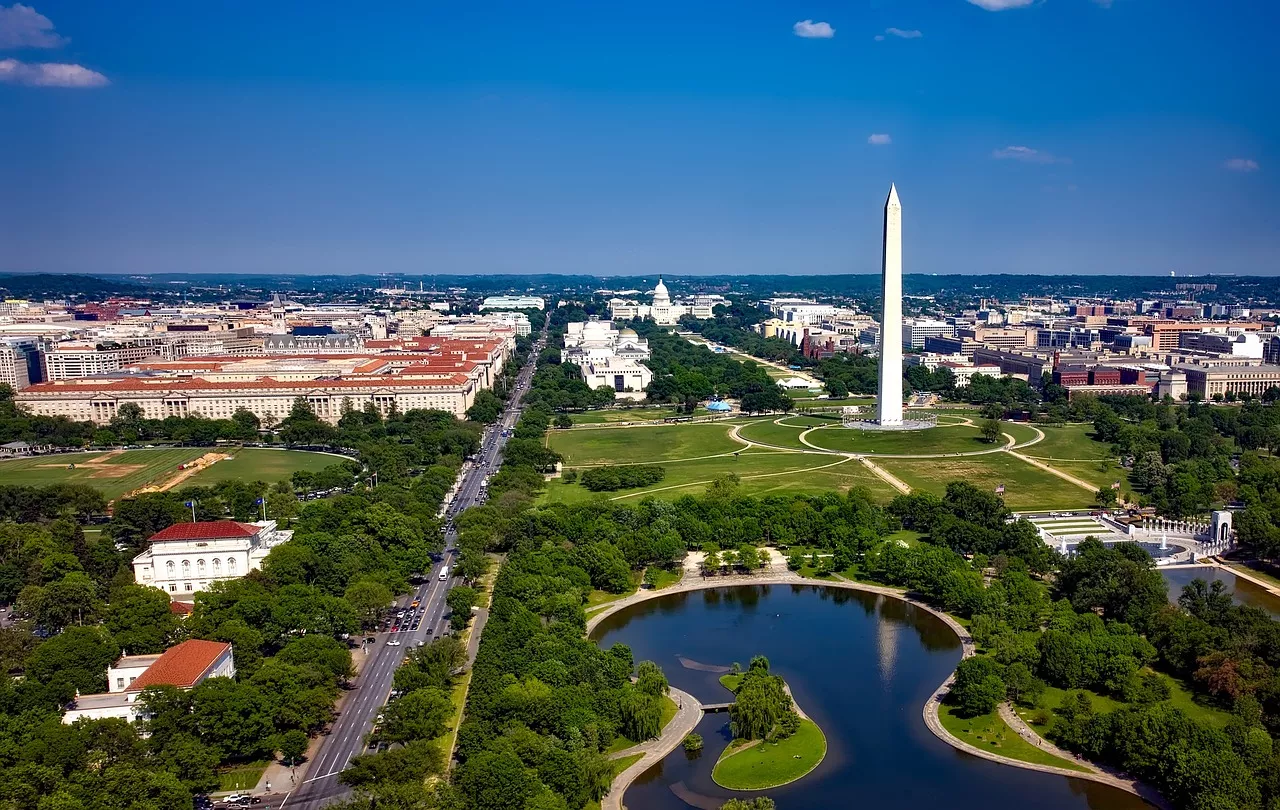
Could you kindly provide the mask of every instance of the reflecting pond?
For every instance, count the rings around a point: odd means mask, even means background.
[[[1220,581],[1224,583],[1236,602],[1260,608],[1280,618],[1280,597],[1251,581],[1238,576],[1228,569],[1206,566],[1178,566],[1174,565],[1159,569],[1168,586],[1170,602],[1176,602],[1184,587],[1197,578],[1203,579],[1209,582]]]
[[[670,595],[632,606],[604,620],[593,635],[604,646],[623,642],[632,648],[636,661],[652,660],[660,664],[673,685],[708,703],[731,698],[717,680],[735,661],[745,667],[753,655],[763,654],[791,686],[800,704],[825,731],[829,746],[827,757],[812,773],[795,783],[763,792],[777,800],[779,810],[811,810],[856,807],[987,810],[993,807],[1035,807],[1039,810],[1135,810],[1151,806],[1131,794],[1092,782],[1010,767],[965,754],[936,738],[923,722],[922,706],[961,659],[960,641],[942,621],[922,609],[891,597],[804,584],[723,588]],[[697,728],[706,744],[698,756],[678,749],[639,778],[624,794],[628,810],[677,810],[694,807],[716,810],[726,799],[759,794],[723,790],[710,779],[711,768],[729,740],[728,714],[708,714]]]

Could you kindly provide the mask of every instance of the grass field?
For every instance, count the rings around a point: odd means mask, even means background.
[[[807,428],[830,423],[811,417],[791,417],[782,424],[776,424],[771,420],[761,420],[740,428],[739,436],[744,439],[774,446],[798,449],[810,449],[800,442],[798,437]]]
[[[805,437],[809,442],[821,448],[843,452],[886,454],[911,454],[916,455],[969,452],[997,449],[1001,443],[992,444],[982,441],[979,428],[963,425],[952,425],[913,431],[867,431],[842,428],[825,428],[812,431]]]
[[[939,709],[939,718],[944,728],[953,736],[977,748],[1010,758],[1030,763],[1053,766],[1075,771],[1087,772],[1086,768],[1075,763],[1050,754],[1023,739],[1007,725],[995,712],[971,718],[961,718],[954,715],[950,706],[942,705]]]
[[[712,778],[718,785],[735,790],[757,790],[780,786],[800,779],[819,765],[826,754],[827,744],[823,732],[812,720],[802,719],[796,733],[775,743],[760,741],[752,745],[737,740],[726,748],[713,768]]]
[[[694,423],[652,427],[622,428],[606,428],[560,431],[551,431],[548,435],[548,446],[562,455],[566,466],[596,465],[610,463],[646,463],[719,454],[744,449],[744,445],[731,439],[728,435],[729,426],[723,423],[701,424]]]
[[[1026,449],[1026,455],[1044,459],[1095,459],[1114,458],[1110,446],[1093,439],[1093,424],[1068,424],[1064,425],[1036,425],[1045,435],[1045,439]]]
[[[1001,430],[1014,438],[1016,443],[1020,444],[1031,441],[1037,437],[1036,429],[1024,423],[1008,422],[1001,422]],[[1035,449],[1039,447],[1039,443],[1031,446],[1028,450],[1030,454],[1035,454]]]
[[[105,452],[77,453],[0,461],[0,484],[40,486],[62,483],[88,485],[100,490],[109,500],[149,484],[164,481],[176,474],[178,465],[197,459],[211,450],[204,448],[164,448]]]
[[[574,425],[585,424],[601,424],[621,422],[635,422],[662,419],[679,415],[676,409],[671,407],[652,407],[648,408],[631,408],[596,410],[568,414]],[[705,414],[704,410],[699,415]]]
[[[1165,674],[1164,679],[1171,689],[1168,703],[1191,718],[1214,728],[1222,728],[1232,721],[1232,715],[1226,711],[1197,701],[1192,693],[1183,682]],[[1089,697],[1094,713],[1108,713],[1127,706],[1125,702],[1088,690],[1069,690],[1084,691]],[[1047,686],[1040,702],[1040,708],[1049,710],[1052,718],[1052,710],[1059,707],[1070,691]],[[1018,706],[1017,713],[1040,734],[1047,732],[1050,725],[1034,722],[1041,713],[1039,709],[1029,709]]]
[[[255,789],[269,763],[265,761],[233,766],[218,771],[217,775],[219,782],[218,791],[246,791]]]
[[[856,487],[867,487],[878,501],[887,502],[897,493],[886,483],[855,460],[840,462],[840,457],[821,454],[775,453],[756,452],[687,462],[672,462],[665,464],[666,478],[654,487],[595,494],[577,484],[566,484],[560,479],[551,480],[541,501],[576,503],[598,498],[615,498],[628,495],[627,500],[637,499],[652,491],[656,497],[673,500],[684,495],[701,495],[708,482],[732,472],[741,478],[739,492],[752,496],[802,494],[814,495],[826,492],[843,492]]]
[[[303,451],[254,448],[244,448],[236,451],[232,458],[222,460],[199,472],[183,482],[182,486],[211,486],[226,480],[263,481],[269,483],[289,479],[294,471],[318,471],[328,466],[341,463],[343,459],[332,455]]]
[[[876,463],[913,488],[943,494],[948,482],[962,480],[993,489],[1000,483],[1005,483],[1004,501],[1011,509],[1045,509],[1086,507],[1093,505],[1093,494],[1062,479],[1005,453],[995,453],[958,459],[880,459]]]
[[[1043,462],[1054,468],[1095,484],[1101,489],[1108,488],[1116,481],[1121,481],[1121,492],[1130,492],[1134,489],[1129,482],[1128,473],[1115,459],[1102,459],[1088,462],[1068,462],[1047,460]],[[1037,446],[1032,446],[1027,450],[1034,451]],[[1034,455],[1031,451],[1027,455]]]
[[[666,474],[664,480],[651,487],[594,493],[579,484],[566,484],[560,479],[552,479],[543,498],[547,502],[560,502],[575,503],[601,498],[612,498],[655,490],[663,490],[660,494],[674,498],[690,490],[669,488],[695,487],[699,492],[708,482],[732,472],[743,478],[742,491],[750,491],[755,485],[747,476],[769,475],[781,472],[792,472],[803,477],[805,471],[837,462],[841,458],[817,453],[809,454],[781,452],[768,453],[756,452],[683,462],[675,461],[662,464]],[[773,476],[757,480],[766,486],[780,482],[789,476]],[[855,462],[849,463],[861,467]]]

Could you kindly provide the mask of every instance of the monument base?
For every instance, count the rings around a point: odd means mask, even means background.
[[[937,416],[930,414],[905,418],[900,422],[885,424],[873,419],[869,420],[847,419],[842,420],[843,427],[854,429],[872,431],[911,431],[922,430],[936,427],[938,423]]]

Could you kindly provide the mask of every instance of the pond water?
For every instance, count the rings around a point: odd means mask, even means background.
[[[815,771],[793,784],[763,792],[777,800],[779,810],[812,810],[853,807],[989,810],[993,807],[1035,807],[1039,810],[1145,810],[1151,806],[1131,794],[1094,783],[1002,765],[966,754],[937,739],[924,724],[921,708],[961,658],[960,642],[944,623],[924,610],[896,599],[849,590],[802,585],[732,587],[676,594],[635,605],[605,619],[592,635],[605,647],[618,642],[631,646],[636,661],[653,660],[661,666],[672,684],[705,702],[723,702],[731,697],[717,679],[734,661],[745,667],[753,655],[763,654],[791,686],[799,703],[823,729],[828,741],[828,755]],[[728,714],[707,714],[697,729],[706,742],[702,753],[690,756],[680,748],[639,778],[624,795],[628,810],[682,810],[690,806],[714,810],[729,798],[760,794],[723,790],[710,779],[711,768],[729,740]]]
[[[1217,581],[1223,582],[1237,603],[1261,608],[1276,617],[1280,617],[1280,598],[1264,588],[1225,569],[1206,566],[1175,566],[1160,569],[1168,588],[1170,601],[1176,603],[1184,587],[1197,578],[1210,582]]]

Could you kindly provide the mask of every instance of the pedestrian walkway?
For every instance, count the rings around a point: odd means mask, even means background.
[[[668,696],[677,702],[678,708],[677,714],[666,726],[659,737],[610,755],[612,760],[640,753],[644,755],[641,759],[629,766],[615,777],[606,796],[601,800],[601,810],[623,810],[622,797],[631,782],[653,765],[659,762],[678,747],[701,719],[703,713],[702,706],[694,696],[670,686]]]

